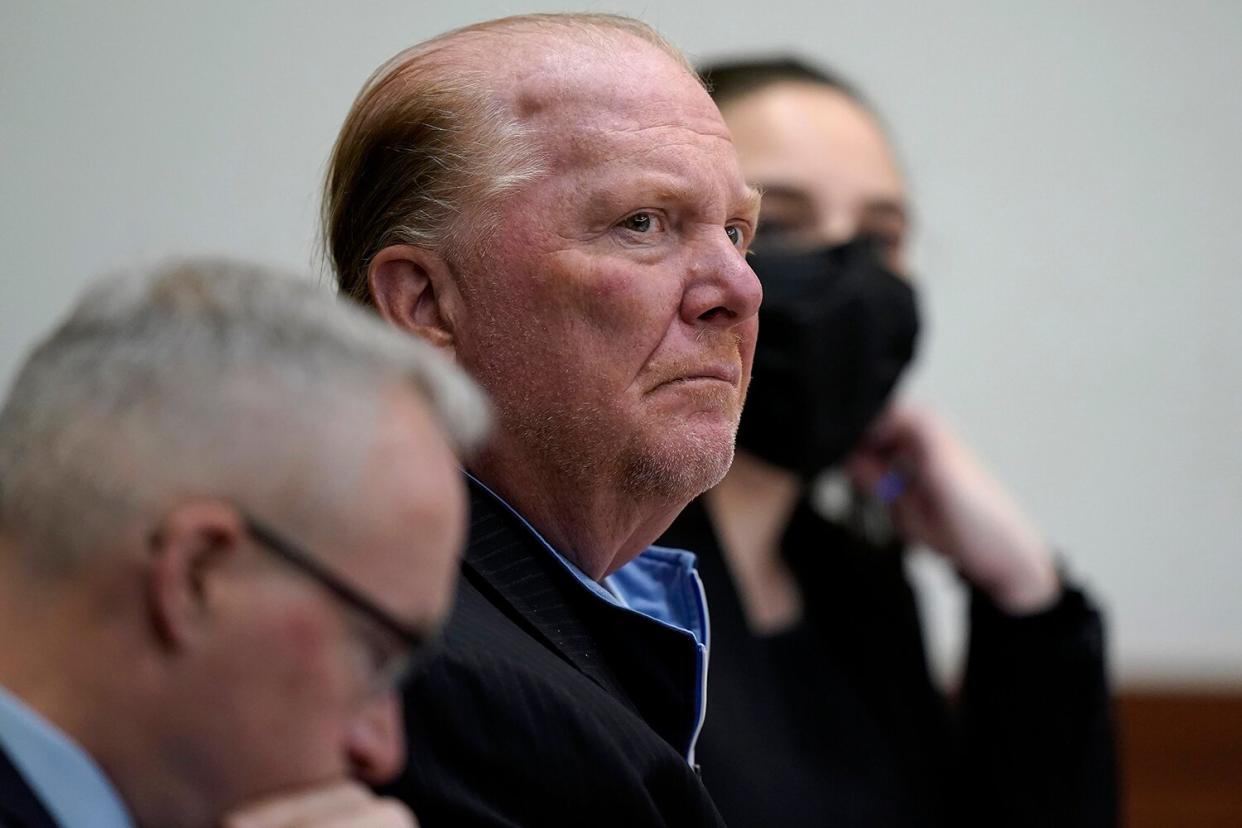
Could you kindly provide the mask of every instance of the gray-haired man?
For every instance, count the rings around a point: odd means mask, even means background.
[[[452,448],[474,446],[486,420],[482,397],[470,382],[426,347],[321,294],[311,285],[218,261],[178,263],[97,285],[25,363],[0,417],[0,825],[37,826],[270,826],[367,819],[367,825],[410,825],[409,812],[348,780],[381,781],[399,770],[405,752],[392,683],[446,613],[463,536],[465,498]]]

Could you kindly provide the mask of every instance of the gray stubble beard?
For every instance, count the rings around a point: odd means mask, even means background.
[[[731,431],[729,440],[722,446],[711,445],[704,439],[696,440],[697,444],[682,458],[672,457],[668,451],[658,452],[635,450],[622,454],[621,471],[622,490],[636,498],[666,501],[681,500],[687,503],[720,482],[730,468],[734,455],[737,427],[736,422]]]
[[[539,458],[539,464],[567,490],[586,492],[611,483],[619,493],[636,502],[687,503],[714,486],[724,477],[732,463],[738,424],[734,421],[726,441],[696,434],[678,455],[672,446],[637,437],[611,451],[603,448],[608,436],[600,433],[600,424],[590,411],[561,410],[522,414],[503,418],[520,444]]]

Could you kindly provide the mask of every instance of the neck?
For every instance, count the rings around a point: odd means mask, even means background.
[[[89,740],[89,727],[98,719],[93,710],[97,697],[90,670],[82,657],[97,649],[97,629],[91,624],[83,624],[82,600],[73,590],[52,585],[43,579],[32,577],[15,566],[0,567],[0,629],[6,630],[5,645],[0,651],[0,682],[27,705],[82,746]]]
[[[133,594],[125,602],[76,588],[15,571],[13,566],[0,566],[0,629],[22,632],[5,636],[5,646],[0,649],[0,683],[81,747],[102,769],[139,825],[184,824],[181,820],[164,820],[157,815],[177,811],[151,807],[151,793],[166,788],[158,780],[161,762],[151,762],[159,753],[155,743],[147,740],[152,729],[144,713],[160,710],[150,663],[124,629],[136,625],[132,615],[142,603]]]
[[[761,554],[772,554],[772,547],[778,545],[792,513],[803,492],[803,486],[798,474],[770,464],[744,451],[738,451],[731,468],[719,485],[708,492],[707,502],[714,524],[727,544],[750,557]]]
[[[722,482],[706,494],[706,506],[751,628],[759,633],[772,633],[793,625],[801,617],[801,593],[782,556],[781,542],[793,512],[804,491],[803,483],[797,474],[765,462],[740,450]]]
[[[646,497],[635,496],[607,478],[568,481],[554,472],[538,473],[529,464],[496,462],[495,458],[482,458],[469,470],[531,523],[556,551],[569,560],[590,578],[598,581],[620,568],[644,551],[672,522],[693,497],[693,493],[683,497],[653,495]]]

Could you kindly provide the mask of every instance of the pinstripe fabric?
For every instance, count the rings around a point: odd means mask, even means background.
[[[683,757],[694,727],[695,647],[692,637],[600,599],[574,578],[492,497],[472,484],[472,526],[454,612],[447,627],[444,653],[404,692],[410,760],[404,775],[386,790],[410,803],[424,826],[718,826],[723,824],[697,776]]]

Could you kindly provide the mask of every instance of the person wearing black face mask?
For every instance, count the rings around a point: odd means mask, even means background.
[[[804,250],[757,248],[749,259],[765,290],[761,313],[762,344],[757,347],[751,387],[738,438],[740,448],[775,466],[795,470],[806,480],[842,460],[886,404],[901,375],[914,356],[919,322],[912,286],[885,266],[878,255],[881,242],[864,236],[844,244]]]
[[[763,211],[750,262],[765,287],[752,382],[740,426],[735,464],[722,483],[690,505],[659,543],[695,551],[712,611],[710,694],[698,755],[704,780],[729,826],[1109,826],[1117,822],[1114,748],[1100,615],[1088,597],[1059,574],[1044,539],[955,434],[930,412],[892,401],[900,376],[915,356],[920,324],[915,290],[904,274],[903,243],[907,210],[900,176],[875,117],[848,84],[797,62],[778,60],[717,65],[703,71],[737,144],[746,176],[765,191]],[[915,601],[902,566],[905,543],[925,544],[946,556],[972,589],[971,642],[961,692],[950,706],[929,676]],[[829,521],[812,506],[813,484],[826,469],[846,470],[857,496],[846,514]]]

